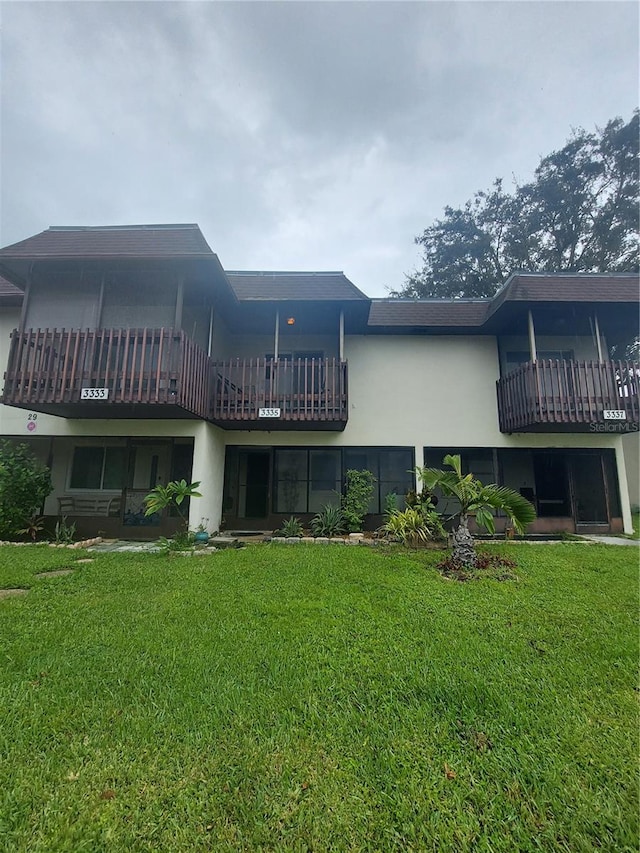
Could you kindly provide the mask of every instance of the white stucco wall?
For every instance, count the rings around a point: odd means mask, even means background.
[[[640,507],[640,433],[635,433],[624,437],[622,443],[624,452],[626,475],[627,479],[630,503],[632,507],[636,509]]]

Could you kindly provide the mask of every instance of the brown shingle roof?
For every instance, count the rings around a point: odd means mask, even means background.
[[[8,305],[20,305],[23,298],[23,292],[16,287],[11,283],[1,276],[0,277],[0,304],[7,306]]]
[[[539,302],[640,302],[639,275],[634,273],[586,274],[528,274],[513,274],[503,287],[491,301],[490,315],[495,312],[504,302],[531,301]]]
[[[640,280],[637,274],[542,274],[518,274],[511,277],[500,291],[492,298],[474,300],[454,299],[399,300],[394,298],[372,301],[368,323],[369,327],[381,327],[474,329],[495,330],[495,323],[505,322],[504,313],[510,305],[520,313],[524,309],[516,309],[517,303],[545,304],[576,303],[640,304]]]
[[[129,257],[158,258],[214,256],[198,226],[194,224],[179,225],[154,225],[87,227],[52,227],[30,238],[0,249],[0,260],[4,258],[21,259],[99,257]]]
[[[289,301],[368,300],[367,296],[363,293],[341,272],[298,272],[278,271],[274,272],[244,271],[227,271],[226,275],[239,301],[249,300],[278,301],[285,300]]]
[[[444,300],[440,299],[422,300],[400,300],[392,298],[372,301],[368,326],[421,327],[477,327],[481,326],[487,314],[489,300]]]

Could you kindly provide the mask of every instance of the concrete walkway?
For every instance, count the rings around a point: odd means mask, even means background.
[[[138,541],[116,540],[106,540],[101,543],[88,547],[87,551],[100,553],[117,552],[144,553],[158,553],[162,550],[156,541]],[[229,547],[237,547],[238,541],[236,538],[219,536],[209,539],[208,548],[201,549],[203,552],[209,550],[217,550]]]
[[[582,535],[581,538],[587,541],[600,544],[637,547],[640,546],[640,540],[636,539],[630,539],[619,536],[609,535],[600,535],[594,534],[592,535]]]
[[[117,552],[146,553],[157,553],[162,550],[155,541],[108,540],[101,543],[88,547],[87,551],[100,553]],[[610,535],[594,535],[582,535],[572,541],[576,542],[583,541],[587,544],[592,543],[620,546],[640,547],[640,540],[628,539],[620,536]],[[255,535],[247,536],[238,535],[236,536],[221,536],[210,539],[209,548],[217,550],[223,548],[234,547],[263,541],[264,537]],[[555,545],[566,544],[568,540],[514,540],[511,544],[544,545]],[[491,542],[482,541],[478,544],[491,544]],[[299,540],[295,540],[297,545]]]

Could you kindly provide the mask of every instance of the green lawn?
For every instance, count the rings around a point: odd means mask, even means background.
[[[433,568],[438,553],[375,552],[365,548],[266,545],[195,558],[103,554],[68,577],[32,579],[34,571],[72,565],[79,553],[42,548],[0,548],[0,587],[30,585],[28,596],[0,601],[0,850],[57,853],[221,851],[574,851],[636,851],[638,838],[637,771],[638,552],[633,548],[568,543],[550,546],[501,546],[520,561],[519,581],[458,583],[441,578]]]

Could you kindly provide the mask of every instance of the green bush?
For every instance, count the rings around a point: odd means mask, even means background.
[[[310,526],[314,536],[330,537],[343,533],[345,520],[342,510],[338,507],[328,504],[311,520]]]
[[[32,517],[38,513],[45,499],[50,493],[52,489],[49,469],[35,458],[25,443],[16,445],[4,439],[0,444],[0,539],[12,539],[19,535],[19,531],[25,529]]]
[[[365,470],[361,471],[349,469],[346,473],[346,485],[345,494],[342,501],[342,510],[347,527],[350,532],[358,532],[362,530],[364,519],[368,509],[376,480],[372,472]]]
[[[301,537],[303,534],[303,527],[299,519],[293,516],[290,517],[290,518],[284,521],[280,530],[276,531],[276,535],[289,538],[296,537]]]
[[[54,531],[54,540],[56,544],[71,544],[74,540],[76,529],[76,523],[67,524],[67,516],[61,516],[56,523]]]
[[[380,531],[389,538],[401,542],[405,545],[415,545],[432,540],[444,538],[445,534],[440,517],[437,512],[430,510],[425,511],[421,508],[407,507],[404,511],[394,510],[390,512],[385,523]]]

